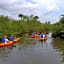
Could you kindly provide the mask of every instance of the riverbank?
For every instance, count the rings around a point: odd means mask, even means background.
[[[64,39],[64,32],[56,32],[52,34],[53,39],[54,38],[57,38]]]

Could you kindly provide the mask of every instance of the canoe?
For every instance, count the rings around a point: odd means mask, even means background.
[[[16,44],[12,41],[9,41],[9,43],[0,43],[0,47],[5,47],[10,46]],[[18,43],[20,39],[21,38],[16,38],[15,42]]]
[[[40,38],[40,41],[43,41],[48,39],[48,37],[44,37],[46,38]]]

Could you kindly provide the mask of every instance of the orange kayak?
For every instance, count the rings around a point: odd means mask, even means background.
[[[37,37],[39,37],[38,33],[36,36]]]
[[[39,35],[35,35],[34,37],[32,34],[32,38],[36,38],[40,36]]]
[[[32,38],[36,38],[37,37],[32,35]]]
[[[40,41],[43,41],[48,39],[48,37],[44,37],[46,38],[40,38]]]
[[[9,43],[0,43],[0,47],[5,47],[10,46],[16,44],[12,41],[9,41]],[[20,38],[16,38],[15,42],[16,41],[17,44],[19,42]]]
[[[48,39],[48,35],[47,37],[44,38]]]
[[[15,41],[17,42],[15,43],[18,43],[20,39],[21,38],[17,38]]]

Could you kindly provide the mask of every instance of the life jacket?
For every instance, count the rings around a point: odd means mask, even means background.
[[[43,34],[41,34],[41,38],[43,38]]]
[[[34,36],[37,34],[35,33],[31,34]]]
[[[2,38],[2,43],[5,43],[5,38]]]
[[[13,37],[11,36],[10,35],[9,40],[13,41]]]

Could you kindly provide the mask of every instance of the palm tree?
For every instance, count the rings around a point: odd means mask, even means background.
[[[27,21],[27,16],[25,14],[23,17],[23,21]]]
[[[34,16],[34,18],[36,21],[39,17],[38,16]]]
[[[59,22],[62,22],[60,23],[64,24],[64,14],[60,15],[62,16]]]
[[[24,15],[23,14],[19,14],[18,17],[22,18],[21,19],[21,21]]]
[[[64,14],[60,15],[64,17]]]

